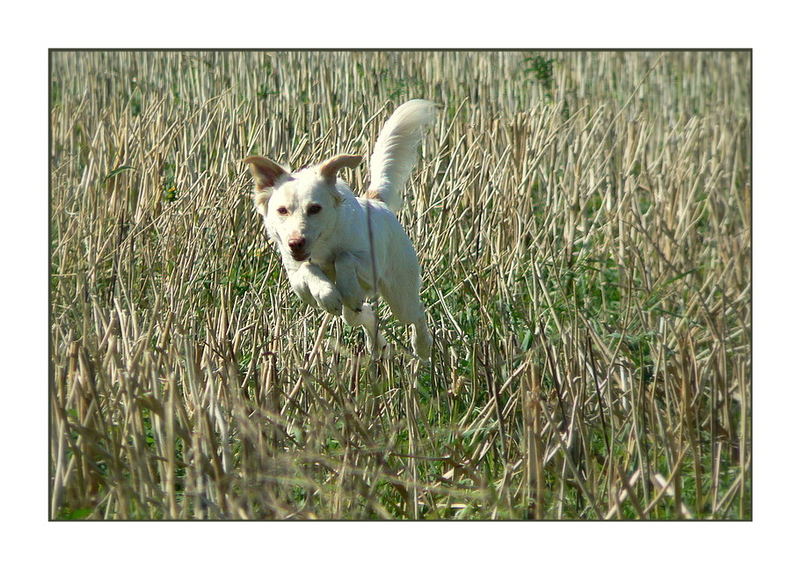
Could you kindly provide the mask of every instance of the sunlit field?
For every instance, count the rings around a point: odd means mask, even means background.
[[[50,518],[55,519],[751,519],[751,52],[55,52],[50,53]],[[369,155],[380,128],[395,107],[411,98],[428,98],[441,106],[407,187],[401,216],[422,264],[422,295],[434,339],[432,362],[426,365],[413,357],[407,333],[381,301],[374,302],[393,354],[372,362],[363,333],[296,299],[250,200],[251,179],[241,159],[256,153],[298,169],[342,152]],[[366,162],[341,174],[359,194],[369,184]]]

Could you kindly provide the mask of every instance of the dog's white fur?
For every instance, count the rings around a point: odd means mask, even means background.
[[[424,100],[411,100],[396,109],[381,131],[370,161],[371,182],[365,197],[359,199],[337,175],[340,168],[358,166],[361,156],[338,155],[316,166],[292,172],[266,158],[255,156],[247,158],[255,183],[253,198],[256,211],[263,216],[266,231],[279,250],[292,288],[301,299],[332,314],[341,315],[348,324],[366,328],[369,348],[378,355],[387,344],[377,327],[376,317],[366,299],[381,294],[399,321],[413,325],[413,342],[415,351],[422,360],[429,360],[432,341],[419,295],[420,283],[420,267],[411,241],[395,216],[402,203],[402,190],[417,160],[417,149],[426,126],[434,120],[434,104]]]

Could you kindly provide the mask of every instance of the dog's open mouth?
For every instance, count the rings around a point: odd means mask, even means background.
[[[292,252],[291,255],[294,260],[299,262],[307,260],[310,256],[308,253],[302,252]]]

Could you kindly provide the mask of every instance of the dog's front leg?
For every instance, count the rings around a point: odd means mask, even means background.
[[[368,348],[374,358],[379,359],[384,353],[384,351],[387,347],[387,343],[384,337],[377,327],[377,319],[370,305],[365,303],[356,311],[351,309],[345,304],[342,316],[346,323],[353,327],[360,326],[364,328],[366,333]]]
[[[341,253],[336,256],[334,263],[336,274],[336,286],[341,295],[344,306],[356,312],[360,311],[365,299],[365,293],[358,281],[357,274],[357,269],[359,262],[355,256],[349,253]]]
[[[334,315],[340,315],[342,311],[342,296],[335,286],[318,266],[305,262],[298,269],[289,275],[291,285],[296,294],[307,303],[312,305],[316,304],[321,308]]]

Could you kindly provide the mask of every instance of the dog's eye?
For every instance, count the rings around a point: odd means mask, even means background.
[[[280,207],[276,210],[278,214],[283,216],[288,214],[288,209],[285,207]]]
[[[313,215],[318,213],[320,212],[322,208],[319,204],[313,204],[308,207],[307,212],[309,215]]]

